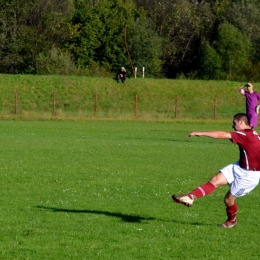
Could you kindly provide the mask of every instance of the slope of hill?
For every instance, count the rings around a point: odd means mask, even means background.
[[[44,76],[22,75],[10,75],[0,74],[0,116],[4,119],[10,118],[31,119],[111,119],[169,120],[174,119],[186,120],[187,119],[214,119],[223,120],[230,119],[234,113],[241,112],[245,112],[245,101],[243,96],[237,91],[237,87],[245,82],[215,81],[183,80],[141,78],[131,78],[126,80],[125,84],[117,83],[113,78],[103,78],[67,76]],[[260,90],[260,84],[254,83],[255,91]]]

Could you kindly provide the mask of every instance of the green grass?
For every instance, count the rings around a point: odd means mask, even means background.
[[[238,200],[239,211],[238,224],[234,229],[228,230],[217,228],[226,218],[223,199],[228,187],[221,187],[208,197],[198,200],[191,209],[173,203],[171,197],[172,193],[187,192],[205,182],[222,167],[236,160],[238,155],[238,148],[225,140],[217,140],[206,138],[187,138],[188,133],[193,130],[231,130],[230,123],[221,123],[149,122],[99,121],[76,122],[42,121],[11,121],[0,121],[0,137],[2,149],[0,170],[1,186],[0,205],[1,209],[0,220],[0,259],[152,259],[259,259],[259,220],[258,216],[260,191],[258,186],[252,193]]]
[[[243,83],[239,82],[219,81],[184,80],[128,78],[125,84],[119,84],[112,78],[79,77],[71,76],[43,76],[21,75],[6,75],[0,74],[0,118],[5,119],[38,119],[57,120],[68,119],[72,120],[99,119],[120,119],[127,120],[138,119],[143,120],[175,120],[175,115],[179,119],[213,119],[214,115],[214,101],[216,97],[216,118],[220,120],[225,119],[230,119],[236,112],[245,112],[245,98],[237,91],[237,87]],[[56,115],[53,117],[53,93],[56,93]],[[94,113],[94,95],[98,93],[97,114]],[[18,92],[18,108],[17,115],[14,115],[15,109],[15,93]],[[137,118],[135,116],[135,95],[138,95],[138,109]],[[259,83],[254,83],[256,92],[260,87]],[[175,110],[176,104],[176,97],[178,97],[177,107],[177,111]]]

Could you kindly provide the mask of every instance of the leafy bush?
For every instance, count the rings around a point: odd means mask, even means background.
[[[40,53],[36,61],[37,70],[37,74],[44,75],[49,75],[53,74],[62,75],[71,75],[75,73],[77,69],[69,53],[64,53],[60,51],[56,48],[53,48],[46,53]]]

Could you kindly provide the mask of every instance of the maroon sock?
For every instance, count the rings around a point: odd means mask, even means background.
[[[228,217],[228,221],[234,221],[232,222],[236,221],[236,217],[238,210],[237,204],[235,203],[231,206],[227,206],[226,208],[226,212]]]
[[[207,182],[207,183],[200,186],[195,189],[189,193],[189,195],[193,195],[197,198],[198,198],[211,194],[216,188],[211,182]]]

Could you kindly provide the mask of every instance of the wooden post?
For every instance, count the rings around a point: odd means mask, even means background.
[[[18,114],[18,91],[16,91],[15,96],[15,109],[14,114]]]
[[[214,99],[214,114],[213,118],[216,119],[217,117],[217,106],[218,100],[216,96]]]
[[[175,102],[175,118],[177,118],[177,113],[178,115],[177,111],[178,113],[178,95],[176,95]]]
[[[94,116],[96,116],[97,110],[98,94],[96,93],[95,92],[94,106]]]
[[[56,114],[56,94],[57,93],[53,92],[53,116],[57,115]]]
[[[217,109],[217,98],[215,95],[214,102],[214,119],[216,119]]]
[[[135,98],[135,104],[134,108],[135,106],[134,112],[134,116],[137,120],[138,106],[138,96],[136,93]]]

